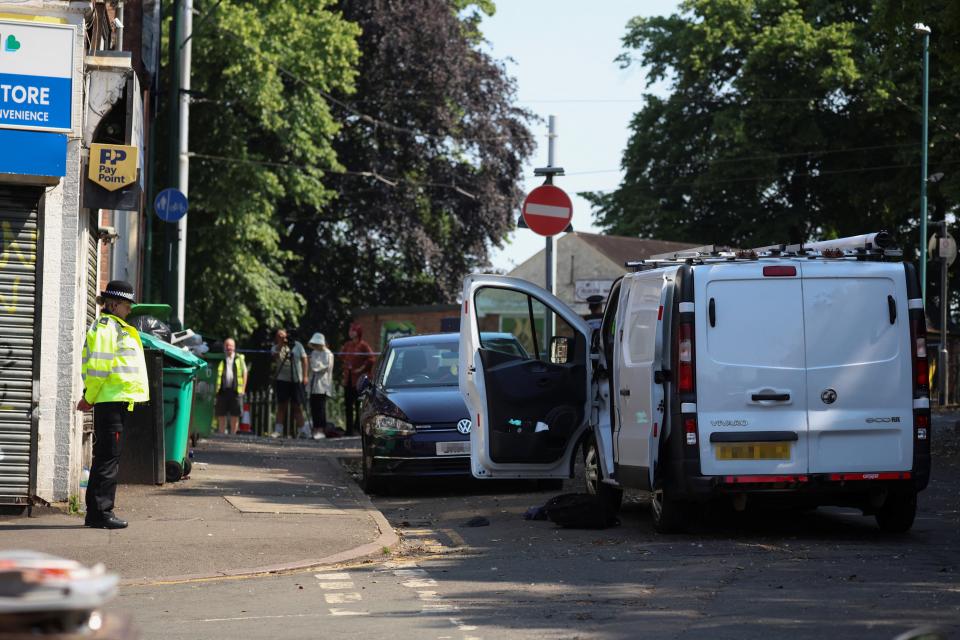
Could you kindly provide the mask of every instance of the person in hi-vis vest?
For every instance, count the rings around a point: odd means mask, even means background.
[[[236,353],[235,339],[226,337],[223,344],[224,360],[219,363],[217,372],[215,406],[215,415],[218,421],[218,433],[225,433],[229,417],[229,434],[237,434],[239,423],[242,412],[242,398],[245,391],[247,376],[247,366],[243,355]]]
[[[110,281],[97,299],[102,308],[102,313],[87,333],[83,351],[81,369],[84,386],[83,396],[76,407],[81,411],[94,410],[94,428],[93,457],[86,495],[87,512],[84,525],[95,528],[116,529],[126,528],[127,522],[118,518],[113,512],[121,446],[121,432],[128,423],[134,404],[149,401],[149,389],[143,348],[138,331],[125,321],[135,300],[133,287],[127,281]]]

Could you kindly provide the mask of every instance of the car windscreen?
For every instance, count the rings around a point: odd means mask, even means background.
[[[383,373],[382,386],[388,388],[434,387],[441,386],[458,386],[458,369],[459,347],[457,341],[440,343],[390,347]]]

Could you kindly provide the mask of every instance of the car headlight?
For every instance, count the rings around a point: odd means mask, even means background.
[[[410,423],[397,418],[383,415],[376,415],[373,421],[373,434],[380,436],[406,436],[414,434],[416,430],[414,426]]]

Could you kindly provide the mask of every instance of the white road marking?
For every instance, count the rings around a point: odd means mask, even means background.
[[[319,580],[350,580],[351,578],[349,574],[344,572],[340,572],[336,573],[316,573],[315,578]]]
[[[460,620],[456,618],[449,618],[449,620],[453,625],[458,627],[458,630],[464,632],[473,631],[477,630],[477,627],[472,625],[466,625]]]
[[[357,592],[351,593],[325,593],[324,595],[325,599],[328,604],[344,604],[352,602],[358,602],[362,600],[361,594]]]
[[[421,614],[449,614],[460,610],[456,604],[443,602],[437,590],[422,588],[427,587],[436,587],[439,583],[430,577],[426,570],[416,567],[412,568],[398,569],[393,570],[394,575],[403,580],[401,584],[407,587],[418,589],[417,594],[422,603]],[[461,632],[472,632],[477,630],[477,626],[465,624],[460,618],[448,617],[449,622]],[[464,640],[482,640],[475,637],[467,636]],[[438,638],[450,638],[450,636],[441,636]]]
[[[321,582],[319,586],[325,590],[343,590],[354,589],[355,587],[354,583],[350,581],[344,582]]]
[[[330,615],[337,616],[365,616],[370,614],[366,611],[359,611],[331,608],[330,611]]]
[[[438,586],[437,581],[431,578],[415,578],[402,582],[403,586],[411,588],[418,589]]]
[[[304,618],[313,617],[319,617],[325,614],[310,613],[312,614],[294,614],[274,615],[252,616],[248,616],[225,618],[202,619],[198,622],[216,622],[239,621],[266,619]]]

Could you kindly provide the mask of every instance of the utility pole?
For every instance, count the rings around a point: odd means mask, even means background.
[[[941,407],[947,405],[949,401],[949,360],[948,337],[949,307],[948,268],[956,256],[956,245],[948,232],[947,219],[933,223],[937,228],[936,239],[937,258],[940,262],[940,342],[937,364],[938,389]]]
[[[172,0],[172,14],[168,47],[169,53],[169,88],[167,105],[169,126],[168,134],[167,173],[167,187],[172,188],[179,188],[179,171],[180,111],[179,107],[180,89],[180,44],[182,40],[181,33],[181,5],[184,0]],[[164,292],[163,301],[174,306],[177,298],[176,286],[177,282],[175,255],[178,250],[178,228],[168,223],[164,223],[164,250],[163,259],[164,271],[163,286]]]
[[[189,179],[189,123],[191,75],[192,33],[193,0],[181,0],[180,4],[182,27],[181,32],[183,40],[179,43],[180,53],[179,130],[178,171],[179,190],[188,197]],[[177,263],[176,314],[183,324],[185,320],[185,286],[187,235],[187,216],[185,215],[177,221],[178,246]]]
[[[534,175],[545,177],[544,183],[532,191],[525,199],[520,218],[517,223],[518,228],[530,228],[545,236],[545,289],[556,296],[556,285],[557,253],[553,235],[562,232],[571,232],[573,228],[569,221],[572,216],[572,203],[567,195],[560,189],[552,185],[554,176],[565,174],[563,168],[556,165],[555,142],[557,137],[556,128],[556,116],[550,115],[548,133],[548,166],[534,169]],[[547,308],[545,315],[543,334],[548,348],[555,333],[555,315]],[[529,214],[535,222],[529,225],[527,219]],[[558,217],[566,227],[557,226]]]
[[[556,295],[556,281],[557,259],[554,240],[554,236],[547,236],[545,247],[545,289],[553,295]],[[555,157],[555,141],[557,137],[556,128],[556,115],[550,115],[548,119],[548,169],[556,168]],[[548,349],[555,332],[555,316],[548,310],[545,319],[546,344]],[[547,177],[548,183],[552,184],[552,172]]]
[[[929,65],[929,43],[931,28],[921,23],[915,23],[914,28],[915,33],[922,36],[923,42],[922,69],[922,136],[920,211],[920,267],[922,299],[926,304],[927,268],[927,223],[928,213],[927,209],[928,133]]]
[[[949,316],[948,261],[946,250],[948,243],[947,223],[944,219],[941,228],[941,235],[938,246],[938,253],[940,258],[941,274],[941,293],[940,297],[941,305],[941,337],[940,358],[941,406],[947,406],[949,399],[949,375],[948,326]]]
[[[168,185],[187,194],[189,177],[189,160],[188,151],[191,55],[193,0],[173,0],[173,17],[170,29],[170,71],[169,118],[170,122],[169,141]],[[175,316],[183,323],[185,319],[184,314],[185,269],[186,255],[187,225],[185,215],[174,225],[167,223],[165,233],[166,238],[165,265],[165,301],[173,306]]]

